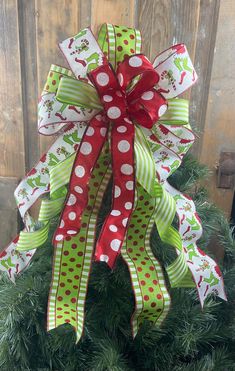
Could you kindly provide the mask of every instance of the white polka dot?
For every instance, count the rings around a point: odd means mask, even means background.
[[[126,181],[126,186],[127,190],[133,190],[134,188],[134,182],[132,181],[128,181],[127,183]]]
[[[160,107],[158,111],[158,116],[161,117],[167,110],[167,106],[168,105],[164,104],[161,106]]]
[[[104,95],[103,98],[104,101],[107,102],[111,102],[113,99],[113,97],[109,95]]]
[[[116,186],[115,185],[114,197],[116,198],[120,196],[121,192],[121,191],[120,187]]]
[[[63,239],[63,235],[57,235],[55,239],[57,241],[61,241]]]
[[[75,192],[80,193],[78,194],[82,194],[83,193],[83,189],[79,186],[75,186],[74,188]]]
[[[118,144],[118,148],[120,152],[124,153],[129,151],[130,147],[130,146],[129,142],[125,140],[121,140]]]
[[[102,119],[102,115],[99,114],[94,117],[99,121],[103,120]]]
[[[100,261],[107,262],[109,261],[109,257],[107,255],[103,254],[101,254],[100,257]]]
[[[133,172],[133,168],[132,166],[128,164],[125,164],[121,166],[121,172],[126,175],[131,175]]]
[[[124,126],[119,126],[118,128],[117,126],[117,131],[120,133],[125,133],[127,130],[128,129]]]
[[[117,216],[121,215],[121,212],[118,210],[112,210],[110,214],[113,216]]]
[[[140,67],[143,63],[142,59],[140,57],[134,56],[130,58],[129,61],[129,65],[132,67]]]
[[[132,203],[130,202],[126,202],[125,204],[125,208],[126,210],[130,210],[132,207]]]
[[[85,174],[85,170],[83,166],[78,165],[75,169],[75,172],[76,176],[82,178]]]
[[[124,218],[122,222],[123,226],[126,227],[128,220],[128,218]]]
[[[114,225],[110,225],[109,227],[110,231],[115,232],[117,232],[118,228]]]
[[[118,107],[114,106],[110,107],[107,111],[107,116],[111,119],[116,119],[120,117],[121,115],[121,111]]]
[[[101,72],[97,74],[96,79],[97,83],[101,86],[106,86],[109,82],[109,78],[108,74],[104,73],[105,72]]]
[[[143,93],[141,97],[143,100],[150,100],[154,97],[154,93],[152,91],[148,91],[144,93]]]
[[[110,246],[112,250],[117,251],[118,251],[121,245],[121,241],[117,239],[113,239],[115,240],[112,240]]]
[[[119,97],[122,97],[122,95],[121,91],[117,90],[119,91],[116,91],[116,95]]]
[[[132,121],[128,120],[130,119],[124,118],[124,121],[128,123],[129,124],[133,124]]]
[[[61,228],[64,228],[65,224],[63,220],[62,219],[59,227]]]
[[[67,205],[70,206],[74,205],[75,204],[77,199],[76,199],[75,195],[72,194],[71,193],[67,202]]]
[[[100,132],[101,136],[105,137],[104,136],[106,135],[107,129],[103,127],[103,128],[100,129]]]
[[[68,230],[67,233],[71,235],[77,234],[77,231],[72,230]]]
[[[89,136],[93,136],[95,131],[94,132],[94,128],[90,127],[89,127],[86,132],[86,135]]]
[[[83,142],[81,146],[80,151],[83,155],[88,155],[92,152],[92,148],[91,144],[87,142]]]
[[[76,213],[75,212],[71,212],[68,214],[68,218],[71,220],[75,220],[76,218]]]
[[[120,86],[123,86],[124,79],[122,73],[120,73],[117,75]]]

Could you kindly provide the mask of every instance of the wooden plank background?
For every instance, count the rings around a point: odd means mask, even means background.
[[[232,122],[234,116],[235,104],[231,104],[233,81],[230,71],[235,67],[233,46],[235,39],[235,0],[148,0],[18,0],[0,0],[0,118],[0,173],[2,185],[10,184],[4,192],[5,197],[9,199],[8,204],[0,197],[0,235],[5,234],[3,220],[8,217],[12,220],[16,220],[16,211],[13,207],[13,187],[33,165],[39,157],[48,147],[53,138],[40,137],[37,133],[37,101],[51,63],[67,65],[57,46],[58,42],[76,33],[82,28],[90,24],[95,33],[102,23],[106,22],[138,27],[142,31],[144,53],[152,59],[157,53],[175,43],[185,42],[199,75],[199,82],[191,91],[186,93],[186,97],[191,98],[191,123],[200,136],[193,150],[194,154],[211,168],[213,176],[209,183],[211,198],[221,206],[229,216],[231,210],[233,191],[217,189],[215,183],[215,168],[221,150],[234,150],[235,134],[235,127]],[[12,227],[7,231],[8,239],[13,237],[18,226],[12,222]]]

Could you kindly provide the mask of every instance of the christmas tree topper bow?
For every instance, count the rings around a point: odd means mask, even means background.
[[[155,223],[162,241],[176,249],[177,258],[165,268],[172,287],[197,287],[201,305],[212,291],[226,300],[220,270],[216,263],[197,247],[196,243],[203,231],[193,201],[169,185],[167,178],[179,167],[183,157],[195,139],[188,122],[188,101],[176,97],[187,89],[198,79],[184,44],[174,45],[157,56],[152,64],[140,51],[141,37],[138,30],[108,24],[102,26],[97,41],[89,28],[62,42],[60,47],[72,70],[52,65],[39,102],[39,132],[44,135],[59,134],[53,145],[21,182],[15,192],[18,207],[26,227],[3,252],[0,261],[0,269],[7,272],[11,280],[29,264],[37,248],[47,241],[51,219],[60,214],[60,221],[54,237],[55,248],[52,279],[48,309],[48,330],[68,322],[76,329],[78,341],[83,332],[85,300],[92,257],[113,267],[117,256],[121,254],[129,269],[135,298],[136,307],[132,319],[132,327],[134,336],[145,319],[160,325],[166,316],[170,306],[170,298],[160,264],[152,252],[150,245],[150,233]],[[98,213],[102,206],[102,198],[112,175],[113,177],[112,208],[103,225],[98,241],[95,240]],[[29,213],[30,207],[43,195],[39,219],[36,223]],[[175,229],[172,224],[176,212],[179,220],[179,230]]]

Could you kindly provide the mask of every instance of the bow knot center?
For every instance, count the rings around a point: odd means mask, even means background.
[[[102,104],[103,104],[104,110],[108,118],[109,119],[113,121],[119,121],[124,118],[128,118],[128,105],[125,93],[119,89],[110,89],[112,90],[107,90],[106,94],[100,97]]]
[[[111,65],[107,63],[97,68],[89,73],[89,78],[96,88],[102,103],[107,119],[119,123],[126,119],[137,123],[144,127],[151,128],[154,123],[158,121],[159,117],[163,115],[167,109],[167,100],[154,88],[159,80],[159,75],[155,70],[147,58],[143,55],[128,57],[119,65],[116,74]]]
[[[105,112],[109,120],[115,121],[119,121],[125,119],[123,118],[128,118],[128,105],[126,93],[122,88],[119,81],[116,76],[115,72],[109,64],[98,67],[97,69],[91,72],[89,76],[91,80],[95,86],[97,90],[102,104]]]

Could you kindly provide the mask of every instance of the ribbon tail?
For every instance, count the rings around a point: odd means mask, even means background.
[[[96,115],[91,121],[83,137],[77,152],[74,162],[70,180],[69,183],[69,189],[67,198],[60,220],[60,224],[55,233],[54,238],[54,245],[62,240],[63,240],[68,236],[75,235],[79,232],[81,225],[81,221],[82,215],[87,205],[88,199],[88,185],[91,178],[91,174],[95,166],[106,140],[107,134],[107,123],[105,123],[101,115]]]
[[[192,200],[175,189],[166,182],[165,186],[168,192],[173,196],[176,203],[176,210],[179,220],[179,233],[181,237],[184,252],[188,268],[190,270],[197,289],[201,306],[203,307],[205,300],[210,293],[214,293],[222,299],[227,300],[226,297],[222,275],[220,270],[216,262],[197,247],[196,241],[201,237],[202,229],[200,221],[195,209],[195,206]]]
[[[177,230],[173,226],[169,226],[168,233],[165,233],[162,237],[162,241],[172,246],[176,247],[176,251],[178,256],[173,263],[169,265],[166,269],[170,283],[172,288],[181,287],[195,287],[195,283],[192,278],[192,276],[188,268],[187,261],[185,254],[183,249],[181,236]]]
[[[78,342],[83,332],[83,328],[85,312],[85,302],[91,262],[95,241],[98,212],[101,206],[104,193],[111,176],[111,172],[109,168],[110,161],[107,154],[102,154],[99,158],[96,166],[93,171],[93,176],[89,182],[88,204],[82,216],[81,224],[82,228],[76,236],[68,236],[65,241],[57,244],[54,255],[53,270],[53,274],[48,304],[48,314],[47,325],[48,331],[64,323],[70,323],[74,328],[76,332]]]
[[[188,268],[186,263],[181,240],[181,237],[178,232],[173,228],[172,223],[175,215],[176,209],[176,205],[174,200],[172,196],[165,190],[164,185],[162,186],[158,185],[158,187],[162,192],[155,215],[155,223],[160,237],[162,241],[177,248],[179,255],[177,259],[170,265],[166,268],[171,286],[172,287],[178,287],[179,282],[181,282],[185,277],[188,271]]]
[[[156,186],[156,173],[155,164],[151,149],[141,128],[136,125],[135,132],[136,133],[135,138],[135,155],[136,173],[136,177],[141,186],[146,190],[148,194],[154,197],[158,197],[159,190]]]
[[[123,140],[122,132],[118,131],[116,126],[114,125],[112,129],[112,139],[111,146],[113,170],[113,190],[112,209],[105,221],[98,240],[97,242],[95,258],[98,261],[105,260],[112,269],[114,265],[124,240],[127,228],[134,204],[134,190],[135,186],[134,163],[134,126],[128,119],[127,121],[123,120],[121,127],[125,130],[127,134],[126,136],[127,140]]]
[[[152,132],[147,132],[148,142],[151,148],[155,160],[157,175],[162,185],[166,199],[165,210],[169,204],[168,210],[172,209],[169,205],[174,202],[174,213],[177,212],[179,219],[179,231],[177,231],[169,224],[164,233],[164,224],[170,214],[167,210],[164,215],[159,215],[159,219],[156,222],[161,239],[165,242],[175,247],[178,257],[171,265],[166,268],[172,287],[192,287],[196,285],[200,301],[202,306],[209,293],[213,292],[222,298],[226,300],[222,276],[218,266],[215,262],[197,247],[196,243],[197,239],[201,236],[202,230],[195,208],[193,201],[176,190],[167,183],[167,179],[179,166],[185,153],[188,151],[194,140],[194,136],[188,123],[188,102],[181,99],[170,99],[168,113],[161,117],[161,124],[153,127]]]
[[[161,266],[153,254],[150,245],[150,236],[154,223],[155,214],[158,203],[157,199],[152,198],[139,184],[136,187],[136,193],[135,208],[133,212],[124,245],[123,245],[121,254],[129,269],[133,289],[135,297],[135,303],[136,307],[131,322],[132,322],[133,336],[135,336],[139,328],[143,323],[144,320],[148,320],[159,326],[165,318],[170,308],[170,297],[166,287],[165,281]]]

